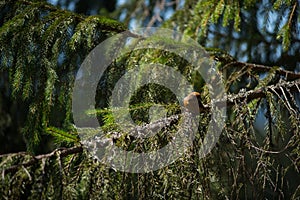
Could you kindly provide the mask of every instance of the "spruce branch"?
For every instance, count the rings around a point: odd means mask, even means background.
[[[51,12],[64,12],[71,13],[73,18],[83,21],[87,19],[92,17],[79,14],[77,14],[67,10],[64,10],[58,7],[45,2],[33,2],[25,0],[20,0],[17,2],[30,6],[36,6],[42,9],[44,9]],[[113,23],[114,20],[105,17],[99,16],[97,16],[101,22],[102,25],[101,28],[107,30],[118,32],[126,31],[127,36],[130,37],[136,38],[140,38],[141,36],[130,31],[126,29],[125,25],[122,25],[124,24],[118,22],[120,26],[112,26],[111,24],[107,24],[106,22],[108,19],[109,23]]]
[[[224,98],[220,100],[216,100],[216,104],[219,105],[224,104],[225,100],[227,103],[227,105],[232,105],[237,101],[241,101],[239,102],[246,100],[247,104],[248,103],[252,100],[266,97],[266,92],[269,92],[274,93],[275,90],[277,94],[284,95],[282,92],[282,88],[288,89],[292,92],[300,92],[299,88],[300,86],[300,79],[298,79],[294,81],[286,81],[282,80],[278,83],[273,85],[270,85],[266,87],[262,87],[258,89],[250,90],[246,92],[239,92],[238,94],[234,95],[231,94]]]
[[[277,85],[272,85],[262,88],[245,92],[241,92],[235,95],[228,95],[222,99],[215,100],[215,104],[219,106],[226,105],[233,106],[236,101],[240,102],[246,100],[246,102],[250,102],[250,101],[258,98],[262,98],[266,97],[266,92],[268,91],[272,93],[276,92],[277,95],[282,93],[282,88],[289,89],[287,90],[293,91],[300,92],[300,79],[288,82],[286,81],[282,81],[276,84]],[[32,165],[45,158],[49,158],[53,156],[58,153],[59,157],[65,157],[72,154],[83,153],[83,146],[76,146],[69,148],[60,148],[53,151],[47,154],[37,155],[39,156],[33,156],[32,159],[24,163],[18,164],[2,170],[2,174],[13,173],[19,169],[23,167],[28,167]],[[149,131],[154,131],[163,127],[164,126],[168,126],[178,121],[183,114],[172,115],[172,116],[152,122],[152,123],[142,126],[138,126],[130,131],[134,133],[137,132],[143,134]],[[0,158],[7,157],[20,156],[24,156],[29,154],[25,152],[21,152],[17,153],[0,155]],[[107,134],[114,137],[110,139],[117,139],[122,135],[118,133],[112,132]],[[210,105],[206,105],[206,108],[210,109]]]
[[[24,5],[33,6],[37,6],[41,8],[43,8],[49,11],[65,11],[63,10],[62,9],[48,3],[44,2],[40,3],[42,2],[33,2],[25,0],[20,0],[17,2],[24,4]],[[76,16],[74,13],[74,17],[76,17],[83,20],[85,18],[82,16],[77,14]]]
[[[252,69],[256,71],[254,72],[268,72],[273,69],[272,68],[272,67],[267,66],[263,65],[255,64],[251,63],[247,63],[236,61],[235,62],[231,62],[225,65],[222,69],[223,70],[225,70],[230,67],[247,67]],[[281,70],[280,68],[275,70],[276,73],[283,76],[288,80],[292,79],[296,79],[300,78],[300,74],[298,73],[294,73],[294,72],[282,69]]]
[[[29,161],[15,165],[12,166],[6,169],[2,169],[2,174],[14,173],[15,172],[21,168],[23,167],[27,167],[31,166],[41,160],[47,158],[49,158],[55,155],[59,155],[61,157],[59,158],[65,157],[69,155],[80,153],[84,152],[83,151],[83,148],[80,146],[74,146],[76,147],[66,148],[60,148],[56,149],[50,153],[33,156],[32,157]],[[21,155],[20,156],[28,155],[29,153],[24,152],[20,152],[18,153],[8,154],[4,154],[0,156],[0,158],[3,157],[8,157]]]

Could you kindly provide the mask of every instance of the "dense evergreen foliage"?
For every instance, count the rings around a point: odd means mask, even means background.
[[[77,1],[73,11],[61,9],[69,8],[73,1],[59,1],[56,6],[45,1],[29,0],[1,0],[0,5],[0,158],[1,181],[0,188],[0,196],[4,199],[181,199],[294,199],[300,198],[300,108],[300,73],[300,39],[299,0],[266,0],[257,2],[252,0],[237,1],[203,0],[169,1],[149,0],[128,1],[118,7],[116,1],[112,1],[108,4],[103,1],[93,7],[83,6],[84,1]],[[156,171],[140,174],[121,172],[108,167],[93,159],[82,145],[77,133],[72,116],[72,91],[76,73],[89,52],[101,42],[135,24],[146,26],[160,26],[185,33],[203,45],[222,76],[227,94],[227,121],[218,143],[210,154],[200,159],[198,154],[210,117],[208,112],[201,113],[198,131],[192,145],[183,156],[172,164]],[[113,142],[124,149],[137,152],[155,150],[167,144],[179,127],[177,122],[182,118],[178,101],[169,89],[155,84],[150,84],[137,91],[131,99],[129,111],[136,124],[155,126],[164,122],[166,126],[157,136],[144,140],[139,140],[121,131],[113,117],[109,102],[114,85],[125,72],[136,66],[153,63],[171,66],[185,76],[193,85],[195,90],[201,92],[203,102],[209,109],[210,103],[209,86],[187,61],[172,53],[150,48],[134,51],[122,56],[113,62],[105,72],[99,83],[96,97],[98,109],[86,111],[90,114],[96,113],[102,128]],[[162,104],[168,111],[164,120],[150,119],[148,114],[152,106]],[[110,48],[111,53],[124,44],[115,41]],[[128,37],[139,38],[134,33]],[[169,46],[174,41],[167,41]],[[99,12],[101,15],[90,15]],[[225,99],[219,99],[220,104]]]

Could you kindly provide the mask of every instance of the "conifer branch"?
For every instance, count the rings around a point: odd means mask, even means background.
[[[22,167],[28,167],[34,164],[43,159],[52,157],[53,156],[58,153],[60,157],[65,157],[72,154],[82,153],[83,149],[81,146],[74,146],[76,147],[66,148],[59,148],[49,153],[35,156],[32,156],[32,159],[26,162],[20,164],[14,165],[6,169],[4,169],[2,170],[2,174],[13,173],[15,172]],[[28,153],[24,152],[19,152],[21,153],[7,154],[1,155],[1,157],[12,156],[17,156],[19,155],[24,156],[26,153],[28,156]]]
[[[273,69],[272,68],[272,67],[267,66],[263,65],[255,64],[251,63],[247,63],[236,61],[235,62],[231,62],[225,65],[222,69],[223,70],[225,70],[230,67],[235,67],[239,66],[244,67],[248,67],[255,70],[255,72],[267,72]],[[291,79],[295,79],[300,78],[300,74],[299,73],[295,73],[287,70],[281,69],[276,69],[275,72],[280,75],[284,76],[287,80]]]
[[[44,8],[50,11],[62,11],[62,9],[52,5],[48,3],[38,3],[25,0],[20,0],[17,2],[22,3],[25,5],[38,5],[39,7]],[[74,15],[74,16],[79,18],[84,19],[82,16],[78,15]]]
[[[227,103],[227,105],[233,105],[235,101],[242,101],[246,100],[247,104],[248,103],[252,100],[266,97],[266,92],[268,91],[273,93],[273,91],[275,91],[279,94],[283,94],[281,88],[284,88],[289,90],[293,92],[300,92],[299,88],[300,86],[300,79],[298,79],[294,81],[281,81],[275,85],[271,85],[266,87],[263,87],[258,89],[250,90],[246,92],[241,92],[235,95],[229,95],[225,98]],[[225,102],[224,98],[223,100],[216,100],[216,105],[221,105],[225,103]]]
[[[250,102],[250,101],[258,98],[262,98],[266,97],[266,91],[271,91],[269,92],[276,91],[276,94],[282,94],[282,87],[291,91],[296,91],[300,92],[300,80],[299,80],[289,82],[283,81],[279,83],[255,90],[253,90],[246,92],[241,92],[236,95],[228,95],[225,99],[215,101],[215,104],[219,106],[226,105],[233,105],[235,101],[245,101]],[[10,173],[13,173],[23,167],[27,167],[31,166],[41,160],[45,158],[49,158],[53,156],[58,152],[60,157],[66,157],[66,156],[83,152],[83,146],[76,146],[69,148],[60,148],[53,151],[49,153],[36,156],[32,156],[32,159],[26,162],[20,164],[14,165],[6,169],[1,170],[3,175]],[[179,115],[174,115],[164,119],[155,121],[155,122],[148,124],[144,126],[140,126],[132,130],[134,132],[146,132],[158,129],[163,126],[167,126],[178,120],[182,114],[177,114]],[[11,157],[21,155],[19,156],[29,155],[25,152],[20,152],[16,153],[0,155],[0,158],[7,157]],[[110,133],[114,137],[110,139],[117,139],[122,134]],[[208,109],[210,107],[207,105]]]

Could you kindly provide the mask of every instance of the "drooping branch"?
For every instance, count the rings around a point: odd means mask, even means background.
[[[78,20],[83,21],[87,19],[89,17],[71,12],[67,10],[62,10],[62,9],[48,3],[44,2],[33,2],[26,0],[18,0],[18,3],[21,3],[28,6],[36,6],[42,9],[52,12],[57,12],[57,11],[69,13],[70,14],[71,13],[73,18],[77,18]],[[125,25],[116,21],[117,26],[112,26],[111,23],[115,20],[110,20],[107,18],[106,20],[109,20],[110,23],[110,24],[105,23],[105,20],[104,20],[103,20],[101,28],[103,29],[112,31],[117,33],[126,31],[126,35],[129,37],[137,38],[141,38],[141,36],[130,31],[126,29]],[[104,18],[106,17],[97,16],[97,18]]]
[[[213,102],[219,107],[226,106],[230,106],[234,105],[234,102],[239,101],[246,101],[247,103],[255,99],[261,98],[265,98],[267,92],[271,92],[277,95],[284,95],[282,88],[283,88],[292,92],[300,92],[300,79],[293,81],[281,81],[275,85],[272,85],[254,90],[252,90],[245,92],[241,92],[237,94],[225,96],[223,99],[218,99]],[[57,149],[47,154],[40,155],[36,156],[32,156],[32,159],[24,163],[18,164],[2,170],[2,174],[12,173],[15,172],[22,167],[28,167],[36,163],[40,160],[45,158],[49,158],[53,156],[58,153],[60,157],[65,157],[69,155],[74,154],[81,153],[84,149],[80,146],[76,146],[69,148],[63,148]],[[134,135],[145,134],[150,131],[154,131],[163,127],[168,126],[178,121],[183,113],[181,114],[173,115],[169,117],[164,118],[142,126],[138,126],[131,130]],[[7,156],[28,155],[28,153],[24,152],[19,153],[0,155],[0,158],[7,157]],[[107,134],[114,136],[110,139],[118,139],[121,135],[114,132]],[[208,111],[212,105],[205,105]]]
[[[28,167],[34,164],[43,159],[52,157],[53,156],[58,153],[59,156],[61,157],[65,157],[69,155],[74,154],[81,153],[83,150],[84,149],[80,146],[74,146],[76,147],[66,148],[62,148],[56,149],[53,151],[47,154],[37,155],[38,156],[33,156],[31,157],[33,158],[28,161],[20,164],[14,165],[6,169],[4,169],[2,170],[2,174],[13,173],[23,166],[24,167]],[[1,157],[10,156],[15,156],[20,155],[24,156],[26,153],[28,156],[28,153],[22,152],[18,153],[1,155]]]

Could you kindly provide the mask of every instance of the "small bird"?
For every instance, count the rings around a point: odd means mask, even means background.
[[[183,103],[184,103],[184,107],[191,113],[196,114],[200,114],[198,113],[205,111],[203,110],[207,110],[206,109],[202,103],[201,100],[201,96],[199,92],[193,92],[188,95],[188,96],[184,98]]]

